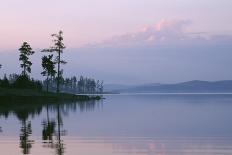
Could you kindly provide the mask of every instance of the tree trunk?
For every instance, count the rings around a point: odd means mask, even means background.
[[[46,84],[47,82],[47,86],[46,89],[48,93],[48,83],[49,85],[48,79],[48,75],[47,77],[47,81]]]
[[[26,68],[24,63],[24,67],[23,76],[27,75],[26,74]]]
[[[58,56],[58,70],[57,83],[57,93],[61,92],[60,91],[60,87],[59,89],[60,83],[60,54],[61,52],[59,47]]]

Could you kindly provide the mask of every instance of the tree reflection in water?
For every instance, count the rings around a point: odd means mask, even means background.
[[[24,154],[30,154],[30,149],[32,148],[32,144],[34,141],[29,139],[29,136],[32,134],[31,123],[30,121],[23,120],[22,123],[21,131],[20,136],[20,148],[22,148],[23,155]]]
[[[42,130],[42,138],[44,144],[46,144],[42,146],[45,147],[54,148],[54,145],[53,136],[55,132],[55,130],[56,122],[54,120],[50,120],[49,113],[49,106],[47,103],[46,107],[47,119],[42,122],[43,129]]]
[[[29,102],[25,102],[15,103],[18,101],[12,101],[1,103],[0,116],[7,118],[8,116],[12,114],[16,116],[20,122],[21,126],[19,137],[19,148],[21,148],[23,154],[30,154],[34,142],[36,141],[29,139],[32,134],[32,126],[30,118],[41,115],[43,108],[46,108],[46,119],[42,120],[42,139],[44,148],[50,148],[54,149],[57,155],[61,155],[65,154],[65,143],[62,139],[62,136],[65,136],[67,132],[63,128],[63,121],[62,117],[66,115],[71,112],[75,112],[79,109],[81,112],[92,111],[96,108],[96,105],[98,105],[98,108],[102,108],[102,101],[89,100],[91,101],[79,102],[71,102],[47,103],[41,103]],[[52,119],[50,117],[50,112],[56,112],[56,117]],[[95,104],[99,102],[101,104]],[[1,126],[0,131],[1,133]]]
[[[64,144],[62,140],[61,139],[61,135],[64,136],[65,136],[65,130],[63,133],[61,130],[62,125],[63,127],[63,122],[62,117],[60,111],[60,106],[58,103],[57,108],[57,118],[58,130],[56,136],[57,136],[56,149],[56,154],[59,155],[63,155],[64,153]]]
[[[42,122],[43,129],[42,130],[42,139],[44,144],[43,147],[45,147],[55,149],[55,151],[57,155],[61,155],[64,154],[64,145],[61,139],[61,137],[62,133],[61,128],[63,124],[62,117],[60,113],[60,104],[55,105],[56,109],[55,108],[57,115],[57,120],[50,120],[49,113],[49,107],[48,103],[46,107],[47,119]],[[53,136],[54,137],[55,135],[56,139],[54,140]],[[56,129],[56,125],[57,127],[57,132]],[[64,131],[63,133],[65,133]]]
[[[30,115],[34,116],[36,113],[40,113],[41,109],[35,109],[31,110],[25,109],[24,110],[20,109],[13,112],[17,115],[17,117],[21,122],[21,126],[19,138],[20,140],[20,148],[22,149],[22,153],[25,154],[30,154],[30,151],[34,142],[34,140],[30,140],[30,137],[32,133],[32,130],[31,121],[28,121],[29,115]]]
[[[42,132],[42,139],[44,144],[43,147],[45,147],[55,149],[55,153],[58,155],[62,155],[65,154],[65,143],[62,139],[62,136],[68,135],[66,130],[63,130],[63,117],[72,111],[75,112],[79,109],[81,112],[92,111],[95,109],[96,105],[98,105],[98,107],[102,108],[102,102],[100,101],[101,104],[95,104],[99,102],[97,102],[93,100],[90,101],[73,103],[62,104],[64,103],[51,104],[47,104],[46,107],[47,118],[42,122],[43,129]],[[48,114],[52,111],[55,111],[56,115],[55,121],[50,119],[50,114]]]

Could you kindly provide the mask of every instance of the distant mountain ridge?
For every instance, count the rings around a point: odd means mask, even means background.
[[[107,92],[112,92],[113,91],[127,89],[135,87],[134,86],[119,84],[105,84],[104,87],[104,91]]]
[[[208,81],[192,80],[194,81],[189,81],[180,83],[172,84],[149,84],[136,86],[128,88],[115,89],[110,92],[119,93],[232,93],[232,80],[214,81],[215,82]]]

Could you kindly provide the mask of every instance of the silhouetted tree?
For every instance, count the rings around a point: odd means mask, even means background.
[[[83,76],[80,76],[80,78],[78,82],[78,92],[80,93],[84,93],[84,80]]]
[[[10,87],[9,81],[5,73],[3,80],[1,82],[1,87],[7,88]]]
[[[19,75],[15,73],[11,74],[9,76],[9,83],[11,84],[15,82],[18,78],[20,75]]]
[[[81,93],[102,93],[103,91],[103,81],[96,80],[94,79],[81,76],[79,80],[76,79],[78,78],[74,76],[70,78],[63,78],[61,75],[60,80],[60,90],[65,91],[63,92]],[[56,79],[51,79],[50,84],[51,88],[54,90],[56,87]],[[46,85],[46,81],[44,81],[44,86]]]
[[[78,86],[78,92],[81,93],[102,93],[103,91],[103,80],[101,83],[98,79],[97,83],[94,79],[88,78],[83,78],[83,76],[81,76],[80,79],[77,84]]]
[[[74,75],[72,78],[72,87],[75,91],[77,87],[77,79]]]
[[[32,79],[27,75],[22,75],[18,76],[18,77],[14,83],[12,83],[12,87],[17,88],[29,89],[42,90],[42,83],[40,81]]]
[[[55,68],[55,63],[52,61],[53,55],[49,55],[47,56],[43,56],[42,59],[42,66],[44,71],[40,73],[44,76],[46,76],[47,80],[46,78],[46,87],[48,93],[48,89],[49,77],[51,77],[51,78],[55,76],[56,73]]]
[[[104,85],[103,86],[104,82],[105,81],[101,81],[99,89],[99,93],[103,93]]]
[[[54,34],[50,35],[54,38],[53,43],[54,41],[54,46],[53,46],[49,49],[45,49],[41,52],[56,52],[57,54],[57,58],[56,56],[55,62],[57,65],[57,86],[56,90],[58,94],[60,91],[60,80],[62,72],[60,66],[61,64],[65,64],[68,63],[63,60],[61,60],[61,53],[62,55],[64,48],[65,50],[65,46],[63,42],[63,32],[61,31],[59,31],[58,34]]]
[[[27,72],[30,73],[31,73],[31,67],[32,63],[33,62],[29,61],[29,56],[34,54],[34,52],[30,46],[27,42],[23,42],[23,44],[19,49],[20,52],[19,61],[23,62],[20,64],[21,68],[23,68],[22,74],[25,76],[26,74],[27,76]]]

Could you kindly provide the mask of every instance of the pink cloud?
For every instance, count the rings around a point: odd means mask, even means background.
[[[189,39],[191,38],[187,32],[188,27],[191,23],[191,21],[187,20],[166,20],[164,19],[159,22],[153,25],[150,25],[145,27],[138,31],[133,33],[129,33],[124,35],[116,36],[100,44],[108,46],[115,45],[128,45],[128,46],[132,45],[151,44],[156,44],[168,42],[172,41],[176,41]]]
[[[185,28],[191,24],[191,21],[187,20],[171,20],[173,21],[162,19],[161,21],[154,26],[157,31],[168,30],[166,29],[175,31],[184,32],[182,31],[186,29]]]

